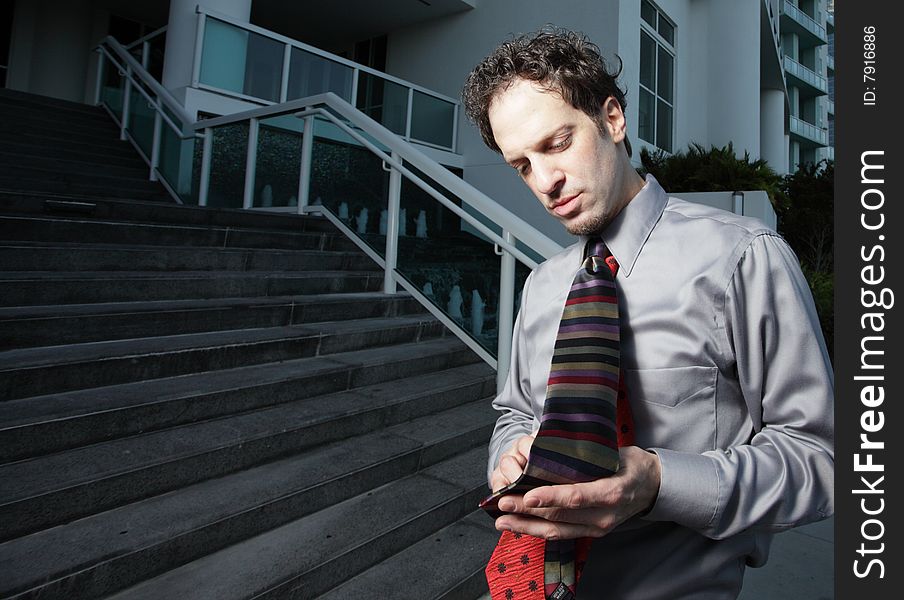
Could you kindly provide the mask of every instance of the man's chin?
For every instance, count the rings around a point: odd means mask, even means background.
[[[596,215],[591,215],[581,214],[573,220],[562,222],[567,232],[576,236],[589,236],[599,234],[605,227],[605,220],[602,216]]]

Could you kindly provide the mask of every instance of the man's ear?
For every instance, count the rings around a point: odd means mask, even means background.
[[[602,116],[603,123],[613,142],[617,144],[625,139],[626,133],[626,120],[621,105],[613,96],[609,96],[604,102]]]

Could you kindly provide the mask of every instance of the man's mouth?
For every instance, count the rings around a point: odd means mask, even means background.
[[[557,216],[566,217],[579,208],[579,202],[577,201],[580,196],[580,193],[568,196],[567,196],[554,203],[551,209]]]

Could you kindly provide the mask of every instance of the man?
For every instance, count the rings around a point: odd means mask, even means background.
[[[618,264],[616,277],[621,329],[621,369],[634,422],[637,445],[619,448],[620,468],[614,476],[585,483],[546,486],[500,499],[496,528],[548,539],[595,538],[579,589],[579,598],[627,599],[736,598],[746,565],[761,566],[766,560],[772,533],[828,517],[833,513],[833,376],[810,293],[793,253],[776,233],[755,220],[667,196],[652,176],[642,180],[632,166],[626,132],[625,97],[592,42],[571,32],[548,29],[503,43],[470,73],[463,92],[464,106],[489,147],[501,153],[552,216],[581,240],[540,265],[526,281],[513,341],[513,354],[508,381],[493,404],[501,413],[490,443],[489,482],[494,491],[516,481],[524,469],[543,411],[551,359],[564,303],[590,238],[601,237]]]

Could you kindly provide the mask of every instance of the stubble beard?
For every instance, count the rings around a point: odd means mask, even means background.
[[[590,214],[584,219],[579,219],[579,222],[571,224],[565,224],[565,228],[570,234],[578,236],[593,236],[601,233],[607,224],[607,220],[604,214]]]

